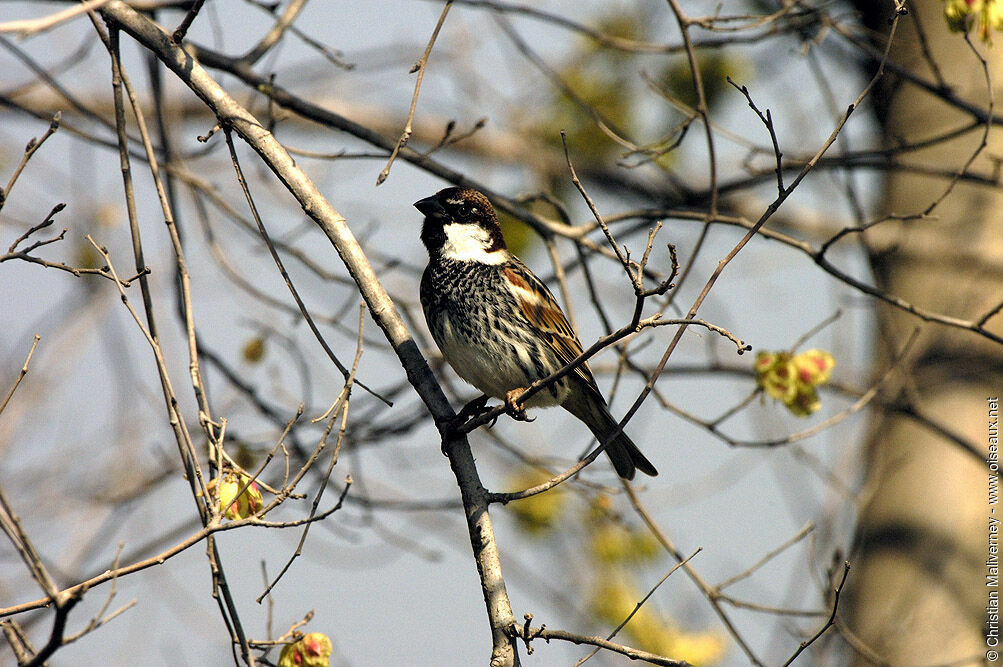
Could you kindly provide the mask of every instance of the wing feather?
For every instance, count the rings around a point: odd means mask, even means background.
[[[550,290],[522,262],[516,261],[503,269],[503,275],[511,287],[511,291],[528,323],[537,335],[549,343],[563,365],[570,363],[584,351],[575,332]],[[574,371],[575,376],[600,395],[595,379],[586,363],[581,363]]]

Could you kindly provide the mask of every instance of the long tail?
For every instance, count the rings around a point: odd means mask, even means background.
[[[637,469],[650,476],[657,476],[657,470],[627,435],[622,431],[611,441],[607,442],[605,449],[618,475],[626,480],[633,480]],[[606,442],[619,426],[618,421],[613,418],[604,402],[591,396],[586,401],[567,400],[563,406],[585,423],[600,442]]]

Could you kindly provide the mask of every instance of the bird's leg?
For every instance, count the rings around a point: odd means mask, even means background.
[[[505,399],[506,411],[514,420],[530,422],[535,420],[535,418],[528,417],[526,413],[525,408],[520,401],[522,394],[526,392],[525,388],[517,388],[507,392]]]

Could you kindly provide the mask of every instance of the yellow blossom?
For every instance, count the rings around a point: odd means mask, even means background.
[[[322,633],[315,632],[305,635],[295,642],[285,645],[280,653],[279,667],[329,667],[332,650],[332,644],[329,638]]]
[[[213,480],[207,485],[218,499],[220,508],[228,519],[247,518],[263,509],[263,498],[256,482],[252,482],[237,499],[237,493],[249,482],[249,476],[232,473],[227,473],[223,476],[221,484],[218,478]]]
[[[817,411],[822,406],[817,391],[817,387],[829,381],[836,360],[828,351],[812,349],[795,355],[785,352],[760,352],[757,356],[755,364],[756,381],[766,394],[784,403],[792,413],[798,416],[807,416]]]

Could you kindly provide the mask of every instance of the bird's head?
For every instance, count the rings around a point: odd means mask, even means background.
[[[451,186],[413,204],[425,216],[421,234],[421,238],[431,257],[440,257],[457,261],[473,261],[497,265],[507,260],[508,254],[495,211],[488,198],[476,190]]]

